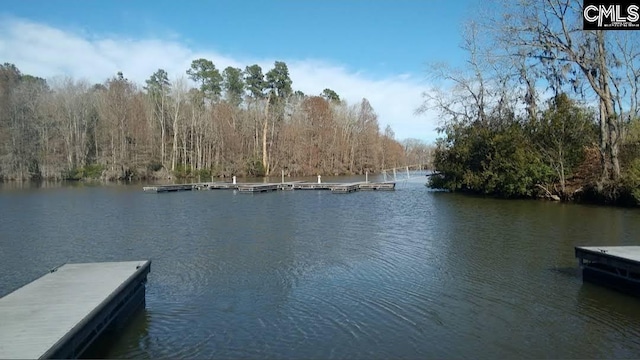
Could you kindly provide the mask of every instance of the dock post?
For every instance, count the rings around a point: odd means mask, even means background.
[[[382,181],[386,182],[387,180],[387,174],[386,170],[383,170],[383,178],[384,180]]]
[[[321,175],[319,175],[317,176],[318,180],[318,184],[321,184]]]
[[[232,179],[234,186],[236,183],[236,176],[233,176]]]
[[[407,165],[406,169],[407,175],[407,179],[411,178],[410,177],[409,168]]]
[[[393,170],[394,180],[395,181],[397,181],[396,171],[395,167]]]
[[[284,170],[281,170],[281,183],[284,183]]]
[[[365,182],[368,183],[368,170],[365,174]]]

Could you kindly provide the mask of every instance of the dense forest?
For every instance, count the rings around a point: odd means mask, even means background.
[[[159,69],[141,86],[129,80],[121,72],[100,85],[69,78],[48,80],[22,73],[15,64],[0,65],[0,180],[71,179],[75,180],[92,178],[108,180],[190,177],[207,179],[224,176],[266,176],[284,171],[287,175],[360,174],[410,164],[420,164],[428,161],[431,149],[421,141],[411,138],[399,143],[389,125],[381,132],[375,111],[366,99],[351,106],[330,88],[315,96],[294,91],[286,63],[278,61],[265,74],[259,65],[248,66],[244,69],[228,67],[221,71],[208,59],[195,59],[182,77],[179,73],[173,82],[165,70]]]
[[[448,86],[432,89],[424,94],[425,102],[420,111],[437,110],[441,116],[440,138],[435,153],[434,166],[442,175],[431,178],[431,186],[450,190],[505,197],[545,197],[557,200],[572,200],[633,205],[640,205],[640,120],[638,111],[640,68],[640,31],[582,31],[582,0],[495,0],[486,7],[491,11],[481,20],[465,24],[463,48],[467,55],[465,67],[458,69],[439,64],[431,65],[432,80]]]

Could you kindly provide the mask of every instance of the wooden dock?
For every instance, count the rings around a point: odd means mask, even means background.
[[[196,188],[196,184],[176,184],[174,185],[163,185],[149,186],[143,187],[143,192],[152,192],[156,193],[167,192],[190,191]]]
[[[239,184],[234,184],[231,182],[213,182],[211,183],[206,183],[203,187],[202,189],[215,190],[223,190],[234,189],[238,189]]]
[[[583,281],[589,282],[608,287],[627,293],[635,295],[640,295],[640,246],[604,246],[600,247],[575,247],[575,256],[579,261],[583,276]]]
[[[306,182],[301,182],[293,185],[293,189],[296,190],[330,190],[332,186],[340,185],[340,183],[328,183]]]
[[[275,191],[280,190],[329,190],[333,193],[349,193],[357,191],[373,191],[377,190],[384,191],[394,191],[396,182],[391,181],[374,183],[370,182],[336,183],[308,182],[300,181],[290,181],[292,182],[270,183],[242,183],[222,182],[200,183],[172,185],[156,185],[143,187],[144,192],[158,193],[169,192],[199,190],[237,190],[241,193],[258,193]]]
[[[266,183],[262,184],[243,184],[238,186],[238,191],[241,193],[256,193],[274,191],[279,190],[280,185],[276,183]]]
[[[0,359],[75,358],[80,357],[105,330],[121,327],[135,311],[145,306],[145,287],[147,275],[150,271],[150,260],[141,261],[75,264],[67,264],[22,287],[0,299]]]
[[[386,191],[391,191],[395,189],[396,182],[383,182],[381,183],[361,183],[359,186],[359,190]]]
[[[361,184],[360,182],[355,182],[357,183],[350,183],[331,185],[330,189],[332,193],[349,193],[353,192],[358,191]]]

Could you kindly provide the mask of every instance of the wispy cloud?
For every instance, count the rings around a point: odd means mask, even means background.
[[[212,60],[220,70],[230,66],[243,68],[247,65],[258,63],[266,72],[276,60],[287,62],[295,89],[310,94],[320,94],[325,87],[334,90],[350,103],[356,103],[367,97],[378,114],[381,129],[390,124],[399,139],[411,137],[431,141],[436,137],[437,120],[431,112],[421,116],[415,116],[414,111],[422,102],[421,94],[426,88],[419,78],[410,74],[400,74],[382,79],[348,69],[340,64],[315,59],[259,59],[242,58],[221,54],[211,49],[200,49],[181,42],[177,36],[169,39],[145,38],[136,38],[120,35],[97,36],[86,32],[77,32],[27,20],[11,17],[2,17],[0,21],[0,61],[13,63],[25,73],[47,78],[65,75],[101,83],[121,70],[127,78],[141,84],[158,68],[164,68],[173,78],[185,73],[193,59],[202,57]]]

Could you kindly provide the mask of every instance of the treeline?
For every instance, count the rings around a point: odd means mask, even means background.
[[[410,140],[400,144],[389,126],[381,133],[375,111],[365,98],[359,104],[349,105],[334,90],[326,89],[317,96],[309,96],[293,89],[287,66],[284,62],[278,62],[266,73],[256,64],[243,69],[228,67],[220,72],[210,60],[196,59],[184,76],[171,81],[167,72],[159,68],[141,87],[120,74],[99,85],[69,78],[48,82],[44,79],[24,74],[13,64],[0,65],[0,180],[101,178],[108,180],[180,177],[263,176],[284,171],[287,175],[354,174],[428,161],[429,147],[420,141]]]
[[[467,68],[454,69],[441,65],[432,66],[431,75],[452,90],[447,92],[437,89],[425,93],[425,104],[420,110],[438,109],[442,117],[441,134],[435,153],[434,166],[442,175],[431,178],[431,187],[503,197],[545,197],[557,200],[570,200],[631,205],[640,205],[640,120],[638,111],[640,68],[640,37],[637,31],[582,31],[582,2],[571,0],[530,0],[517,2],[496,0],[493,5],[500,10],[480,22],[469,22],[465,28],[463,49],[468,53]]]

